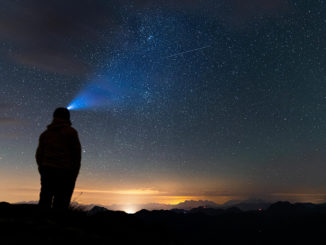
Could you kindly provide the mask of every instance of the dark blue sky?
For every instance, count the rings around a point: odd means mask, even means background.
[[[133,189],[158,191],[150,201],[170,202],[161,196],[171,197],[171,201],[204,198],[219,201],[235,198],[285,199],[323,202],[326,184],[325,172],[326,94],[326,4],[323,0],[309,1],[284,0],[226,1],[222,0],[182,1],[87,1],[48,1],[34,0],[29,2],[21,1],[1,1],[0,6],[0,70],[0,155],[2,184],[10,183],[20,190],[19,180],[27,178],[31,190],[37,189],[38,179],[34,155],[39,135],[50,122],[53,110],[59,106],[66,106],[78,99],[86,100],[88,107],[72,112],[73,125],[79,132],[83,148],[83,158],[79,189],[121,190]],[[119,201],[98,197],[93,199],[84,194],[85,201],[112,204]],[[0,198],[14,200],[20,199],[4,194]]]

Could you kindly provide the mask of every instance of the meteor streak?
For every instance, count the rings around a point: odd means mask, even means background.
[[[191,53],[197,51],[211,47],[211,45],[207,45],[209,46],[206,46],[194,49],[181,52],[174,54],[171,55],[166,57],[166,58],[170,58],[182,55],[187,53]]]

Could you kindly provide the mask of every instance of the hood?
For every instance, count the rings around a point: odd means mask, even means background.
[[[47,126],[47,129],[51,130],[55,130],[60,128],[67,127],[71,126],[71,124],[70,120],[63,119],[59,118],[54,118],[52,122],[52,123]]]

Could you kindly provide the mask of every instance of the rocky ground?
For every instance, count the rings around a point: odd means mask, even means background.
[[[280,202],[272,205],[267,210],[248,211],[244,212],[237,208],[221,209],[215,209],[199,208],[188,211],[183,210],[157,211],[151,211],[143,210],[135,214],[127,214],[123,212],[115,212],[96,207],[92,210],[86,211],[75,209],[64,212],[48,211],[40,210],[37,205],[13,205],[6,203],[0,203],[0,244],[58,244],[62,243],[85,244],[265,244],[326,244],[326,209],[325,205],[301,204],[292,204],[285,202]]]

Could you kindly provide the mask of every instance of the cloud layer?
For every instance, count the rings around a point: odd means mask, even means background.
[[[91,1],[85,0],[72,0],[66,1],[62,0],[50,1],[35,0],[29,1],[14,1],[6,0],[1,2],[0,9],[0,38],[7,43],[6,48],[2,50],[5,56],[15,62],[47,71],[68,74],[79,74],[88,70],[89,66],[82,56],[84,47],[98,45],[101,41],[100,35],[104,32],[113,32],[118,24],[118,18],[115,14],[114,8],[104,1],[96,0]]]

